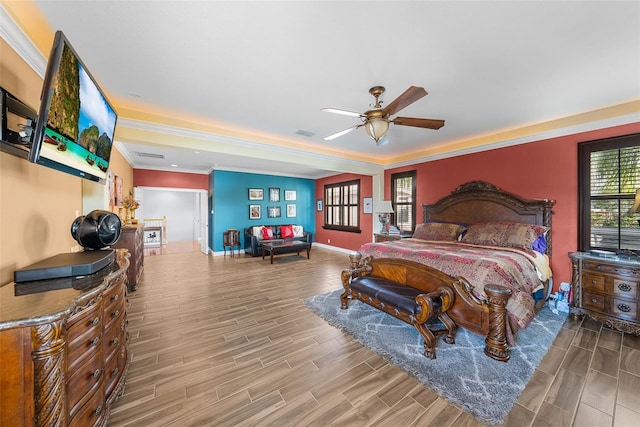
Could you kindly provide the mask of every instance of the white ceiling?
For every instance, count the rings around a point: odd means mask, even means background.
[[[188,128],[170,129],[172,143],[119,139],[118,145],[135,168],[169,169],[200,172],[221,169],[317,178],[343,171],[360,171],[359,166],[386,167],[398,165],[407,152],[415,159],[428,157],[429,149],[545,122],[640,99],[640,1],[317,1],[69,1],[39,0],[35,2],[53,30],[62,30],[119,110],[165,111],[170,118],[179,117],[224,129],[242,130],[246,138],[228,137],[222,132],[196,132],[197,144],[183,142],[194,136]],[[447,124],[438,131],[391,125],[389,145],[377,148],[362,128],[329,142],[322,138],[358,123],[358,119],[319,111],[323,106],[362,112],[374,101],[367,91],[376,84],[387,87],[382,99],[388,104],[411,85],[424,87],[430,94],[401,111],[399,116],[444,119]],[[119,125],[131,129],[149,126],[120,114]],[[164,153],[164,160],[139,157],[139,153]],[[164,126],[151,125],[153,132],[166,132]],[[313,132],[311,137],[296,135],[299,130]]]

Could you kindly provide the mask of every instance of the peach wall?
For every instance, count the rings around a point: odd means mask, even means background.
[[[136,187],[168,187],[173,188],[196,189],[209,190],[209,175],[200,174],[175,172],[169,172],[141,169],[133,169],[133,185]]]
[[[640,132],[640,123],[627,125],[555,138],[514,146],[392,169],[385,171],[385,196],[390,197],[389,181],[392,173],[415,169],[417,173],[417,203],[432,203],[447,195],[459,185],[472,180],[485,180],[509,192],[529,198],[545,198],[555,200],[552,221],[552,257],[551,262],[554,275],[554,286],[571,281],[571,266],[567,253],[577,249],[578,205],[577,144],[581,142]],[[422,208],[417,209],[418,220],[422,217]]]
[[[357,250],[363,244],[372,240],[373,229],[372,220],[372,214],[366,214],[360,213],[360,223],[361,233],[346,232],[322,229],[324,222],[323,212],[318,212],[316,208],[316,242],[330,245],[341,248]],[[322,199],[324,205],[324,185],[357,179],[360,179],[360,203],[363,204],[363,197],[372,197],[373,189],[373,180],[371,176],[352,174],[341,174],[330,177],[316,180],[316,199]]]
[[[82,179],[42,166],[33,164],[24,159],[0,152],[0,286],[13,281],[13,271],[57,254],[69,252],[77,244],[70,235],[70,225],[82,209]],[[0,50],[2,57],[0,64],[0,85],[36,111],[39,105],[42,80],[37,74],[4,40],[0,38]],[[121,168],[125,175],[127,167],[131,169],[125,161]]]

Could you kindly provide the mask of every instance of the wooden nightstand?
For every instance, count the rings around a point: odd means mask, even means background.
[[[588,253],[577,252],[569,254],[572,264],[572,300],[570,304],[571,316],[580,318],[584,314],[602,322],[608,327],[631,334],[640,335],[640,302],[639,298],[640,278],[640,259],[621,256],[601,256]]]
[[[410,234],[390,234],[374,233],[374,242],[378,242],[391,241],[399,240],[405,238],[409,238],[413,236]]]

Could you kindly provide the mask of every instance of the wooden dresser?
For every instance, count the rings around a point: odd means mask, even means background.
[[[144,224],[139,224],[123,226],[121,235],[116,244],[112,245],[112,248],[118,248],[127,249],[131,255],[129,270],[127,274],[127,286],[130,291],[135,291],[144,267]]]
[[[107,424],[111,403],[123,392],[128,366],[128,342],[125,281],[129,255],[126,251],[118,250],[116,261],[94,274],[80,279],[68,278],[39,281],[38,285],[50,290],[15,296],[16,285],[12,283],[0,288],[0,398],[0,426],[103,426]]]
[[[609,327],[630,334],[640,335],[640,291],[640,259],[636,258],[615,257],[604,257],[588,253],[576,252],[569,254],[572,264],[572,299],[570,306],[572,316],[577,317],[587,315],[602,322]]]

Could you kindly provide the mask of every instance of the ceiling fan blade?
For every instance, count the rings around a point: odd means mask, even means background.
[[[397,117],[390,121],[397,125],[410,126],[424,128],[432,129],[436,130],[444,126],[445,120],[431,119],[415,118],[401,117]]]
[[[364,126],[364,124],[360,124],[349,128],[331,135],[324,138],[326,141],[335,139],[348,133],[360,127]]]
[[[402,94],[384,108],[383,107],[383,112],[389,115],[393,115],[404,108],[420,99],[428,94],[424,88],[420,87],[411,86]]]
[[[382,146],[388,144],[389,142],[388,134],[385,134],[383,137],[376,142],[376,146]]]
[[[322,108],[321,111],[332,113],[340,114],[355,117],[361,117],[364,116],[360,113],[344,110],[332,108]]]

